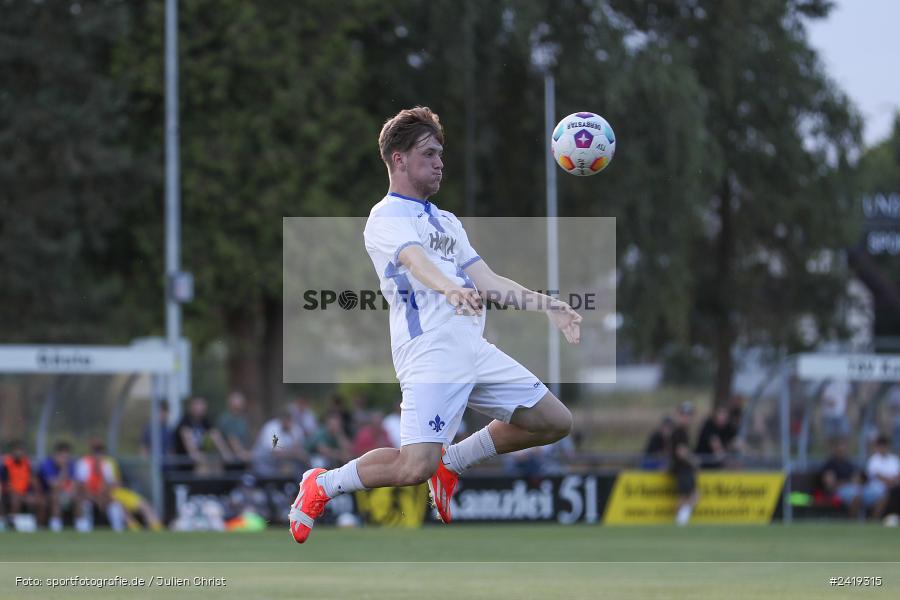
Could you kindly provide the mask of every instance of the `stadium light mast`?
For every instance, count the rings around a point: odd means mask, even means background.
[[[178,89],[178,0],[166,0],[165,11],[165,174],[165,263],[166,269],[165,292],[166,314],[166,344],[177,358],[181,326],[181,309],[175,289],[179,288],[180,250],[180,175]],[[153,505],[158,514],[162,514],[163,506],[162,471],[162,454],[164,450],[161,443],[159,415],[159,397],[155,393],[151,405],[151,480]],[[172,417],[176,419],[180,412],[178,381],[178,372],[168,374],[166,385],[167,400]]]
[[[547,245],[547,271],[548,295],[558,295],[560,291],[558,245],[557,172],[549,141],[555,125],[555,80],[553,71],[556,61],[556,45],[549,43],[540,43],[533,46],[532,61],[543,74],[544,82],[545,132],[544,140],[546,152],[545,157],[547,219],[546,223]],[[551,391],[559,398],[560,392],[560,346],[559,333],[553,323],[548,320],[548,376]]]

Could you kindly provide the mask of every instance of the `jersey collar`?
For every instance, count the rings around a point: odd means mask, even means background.
[[[428,201],[412,197],[407,196],[394,192],[389,192],[388,195],[399,198],[405,200],[412,201],[418,203],[422,205],[425,211],[431,214],[431,208],[432,204]]]

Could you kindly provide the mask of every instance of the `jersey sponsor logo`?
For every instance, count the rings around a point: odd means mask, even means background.
[[[436,432],[440,432],[447,422],[442,421],[440,416],[436,415],[434,419],[429,422],[429,426]]]
[[[439,252],[445,255],[452,255],[455,251],[456,239],[444,233],[436,232],[429,234],[429,243],[432,250]]]

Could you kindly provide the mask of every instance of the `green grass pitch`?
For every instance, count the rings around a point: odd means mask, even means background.
[[[295,545],[286,529],[244,534],[186,533],[0,534],[0,598],[100,598],[105,600],[139,598],[292,599],[393,599],[452,598],[456,599],[591,598],[879,598],[900,597],[900,562],[900,534],[900,530],[860,524],[807,524],[790,526],[751,527],[699,526],[692,527],[508,526],[466,525],[436,526],[415,530],[365,528],[353,530],[317,529],[306,545]],[[49,578],[109,578],[144,579],[144,587],[95,587],[67,584],[51,590]],[[881,586],[831,586],[830,577],[881,577]],[[16,578],[34,577],[44,584],[26,586]],[[209,585],[217,578],[226,585]]]

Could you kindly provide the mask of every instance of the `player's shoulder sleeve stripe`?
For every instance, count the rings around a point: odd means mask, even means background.
[[[416,245],[420,246],[424,248],[424,244],[418,240],[411,240],[403,243],[397,248],[393,255],[393,259],[392,261],[395,265],[399,264],[399,256],[402,251],[409,246]]]
[[[459,266],[460,269],[464,269],[473,264],[479,260],[482,260],[480,256],[476,255],[463,263]]]

